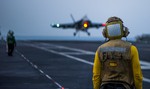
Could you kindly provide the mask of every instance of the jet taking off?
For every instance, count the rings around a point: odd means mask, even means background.
[[[76,36],[76,34],[80,31],[86,32],[90,37],[90,33],[88,31],[89,28],[95,28],[99,29],[97,28],[102,27],[106,25],[102,23],[93,23],[86,17],[88,16],[84,16],[81,20],[77,21],[76,22],[72,15],[71,16],[71,17],[74,23],[70,23],[66,24],[68,23],[64,24],[51,24],[51,27],[56,28],[61,28],[65,29],[68,28],[72,28],[76,30],[76,32],[74,32],[74,36]]]

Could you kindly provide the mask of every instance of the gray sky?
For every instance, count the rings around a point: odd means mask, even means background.
[[[87,15],[89,19],[93,22],[97,22],[104,23],[108,18],[112,16],[116,16],[120,17],[124,21],[124,25],[128,27],[130,31],[130,33],[129,37],[135,37],[136,35],[140,35],[144,33],[149,34],[150,34],[150,10],[149,12],[150,7],[149,2],[150,4],[150,0],[0,0],[0,29],[3,35],[5,35],[9,29],[12,29],[15,33],[15,35],[20,36],[73,36],[73,32],[76,30],[69,30],[71,29],[66,30],[58,29],[51,28],[50,25],[52,23],[68,23],[73,22],[71,18],[70,19],[70,14],[74,14],[73,15],[76,21],[77,20],[81,19],[84,15]],[[89,32],[91,32],[91,36],[94,37],[102,37],[102,28],[98,29],[89,29]],[[80,32],[80,35],[85,36],[88,34]]]

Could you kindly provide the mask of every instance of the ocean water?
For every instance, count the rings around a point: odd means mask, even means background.
[[[15,36],[16,40],[44,40],[57,41],[103,41],[106,39],[102,37],[89,37],[91,36],[87,37],[81,37],[67,36]],[[128,38],[129,41],[135,41],[135,39],[133,38]]]
[[[81,40],[82,41],[93,41],[106,40],[104,38],[96,37],[80,37],[66,36],[67,37],[63,36],[16,36],[16,38],[15,36],[16,40],[46,40],[59,41],[60,40],[61,41],[65,40],[72,41],[77,41],[75,40],[79,41]]]

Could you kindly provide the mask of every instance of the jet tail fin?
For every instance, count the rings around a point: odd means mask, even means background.
[[[74,23],[75,23],[75,20],[72,14],[70,15]]]

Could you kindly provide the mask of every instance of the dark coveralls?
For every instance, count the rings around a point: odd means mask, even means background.
[[[7,43],[8,51],[7,49],[8,53],[8,56],[12,56],[14,49],[15,45],[16,47],[16,42],[15,37],[11,35],[12,36],[7,36]]]

